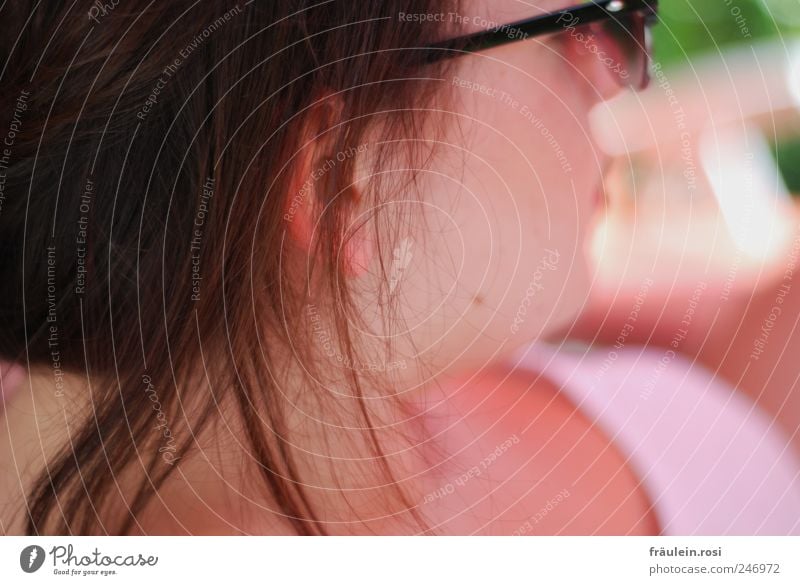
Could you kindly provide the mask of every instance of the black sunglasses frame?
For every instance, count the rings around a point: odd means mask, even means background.
[[[437,43],[428,46],[427,61],[430,63],[500,46],[537,36],[562,32],[575,23],[579,26],[611,19],[621,24],[619,20],[621,16],[633,13],[643,13],[645,30],[657,21],[658,0],[596,0],[565,9],[502,25],[496,28],[471,34]],[[640,50],[646,54],[649,48],[643,45]]]

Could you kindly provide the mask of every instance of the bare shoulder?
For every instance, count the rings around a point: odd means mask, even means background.
[[[447,403],[448,415],[437,418],[437,434],[443,451],[453,457],[439,468],[436,479],[431,480],[423,501],[425,509],[435,515],[445,532],[496,534],[655,534],[658,530],[650,503],[624,456],[602,431],[588,419],[547,379],[527,370],[514,370],[499,366],[488,369],[450,389]]]

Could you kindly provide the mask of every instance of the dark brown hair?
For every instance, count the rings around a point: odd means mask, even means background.
[[[38,481],[27,506],[28,533],[130,533],[141,513],[176,465],[193,447],[193,437],[216,420],[223,404],[232,406],[266,489],[299,534],[324,533],[284,439],[291,436],[271,360],[297,341],[309,281],[293,273],[292,249],[286,245],[287,205],[291,205],[295,156],[308,140],[310,111],[330,111],[309,135],[323,135],[329,153],[346,153],[360,146],[369,128],[380,127],[384,146],[370,143],[370,160],[387,163],[392,139],[415,134],[423,123],[423,109],[438,96],[441,85],[417,49],[442,35],[438,24],[399,24],[397,13],[449,12],[451,3],[418,0],[201,2],[37,3],[18,0],[4,4],[0,59],[2,64],[0,134],[8,138],[0,150],[3,178],[0,207],[0,357],[32,368],[83,375],[89,381],[91,410]],[[314,186],[315,205],[320,211],[313,275],[327,286],[341,347],[351,353],[346,279],[338,278],[350,207],[354,157],[345,156]],[[115,480],[123,474],[138,478],[138,487],[114,526],[103,511],[115,505]],[[153,433],[154,401],[171,425],[167,444]],[[387,196],[381,188],[372,188],[373,197]],[[354,374],[352,394],[360,396]]]

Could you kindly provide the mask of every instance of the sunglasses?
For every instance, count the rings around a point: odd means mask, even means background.
[[[657,22],[657,0],[597,0],[558,11],[499,26],[495,28],[430,45],[428,63],[469,53],[476,52],[541,35],[557,33],[568,34],[602,60],[617,83],[624,88],[643,89],[648,86],[651,48],[650,27]]]

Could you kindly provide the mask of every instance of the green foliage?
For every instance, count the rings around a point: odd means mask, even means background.
[[[723,51],[737,45],[744,46],[773,38],[787,43],[800,37],[800,0],[659,0],[659,25],[654,28],[654,58],[666,67],[684,65],[695,56],[703,53]],[[800,196],[800,137],[792,139],[782,139],[773,149],[785,181],[791,192]]]
[[[776,36],[795,36],[800,30],[800,0],[660,0],[659,5],[660,25],[654,28],[655,58],[665,65],[685,62],[695,54],[722,49],[727,46],[738,44],[748,44]]]

